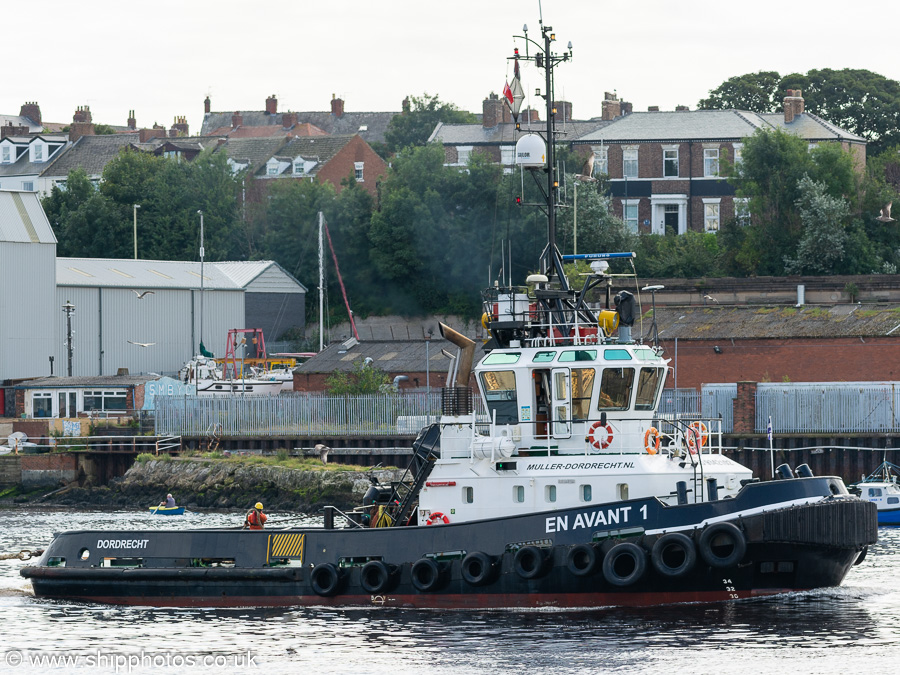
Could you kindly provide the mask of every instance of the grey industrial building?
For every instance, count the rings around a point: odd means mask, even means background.
[[[69,374],[67,334],[72,333],[71,376],[108,376],[120,373],[173,375],[196,353],[200,341],[217,356],[224,356],[228,329],[261,327],[267,340],[277,339],[288,330],[304,326],[306,288],[273,261],[204,263],[201,295],[201,262],[67,258],[56,258],[56,240],[36,193],[0,191],[0,417],[10,407],[5,395],[6,387],[24,379]],[[68,320],[64,305],[72,307]]]

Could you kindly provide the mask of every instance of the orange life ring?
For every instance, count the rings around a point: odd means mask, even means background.
[[[653,455],[657,454],[660,448],[661,440],[659,431],[654,427],[650,427],[645,433],[644,439],[645,447],[647,453]]]
[[[439,512],[432,512],[426,521],[426,525],[430,526],[431,525],[438,523],[442,521],[443,524],[448,524],[450,521],[443,513]]]
[[[587,440],[591,445],[597,449],[607,449],[613,440],[613,432],[612,427],[608,424],[604,426],[599,420],[593,423],[590,429]],[[606,437],[599,440],[595,439],[595,430],[602,428],[606,431]]]
[[[708,439],[708,429],[702,421],[696,421],[688,425],[689,432],[687,435],[687,443],[692,454],[696,454],[698,450],[703,448],[706,444]]]

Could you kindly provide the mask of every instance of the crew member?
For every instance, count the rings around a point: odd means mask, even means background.
[[[261,502],[257,502],[254,508],[247,513],[245,520],[244,528],[248,528],[252,530],[262,530],[267,520],[267,516],[263,512],[263,505]]]
[[[165,501],[160,503],[159,507],[172,508],[176,507],[176,503],[171,493],[168,493]]]
[[[618,334],[619,338],[618,343],[631,343],[631,328],[635,322],[634,309],[634,295],[626,290],[622,290],[614,296],[614,302],[619,318]]]

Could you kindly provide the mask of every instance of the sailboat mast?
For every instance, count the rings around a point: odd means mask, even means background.
[[[199,251],[201,267],[200,272],[200,311],[199,330],[200,344],[203,345],[203,323],[204,313],[203,309],[204,293],[204,259],[205,255],[204,244],[204,216],[202,210],[197,210],[200,217],[200,247]]]
[[[323,351],[324,347],[324,253],[323,230],[324,217],[322,212],[318,212],[319,230],[319,240],[318,244],[319,264],[319,352]]]

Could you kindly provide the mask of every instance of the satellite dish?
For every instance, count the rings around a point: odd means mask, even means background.
[[[526,279],[526,284],[548,283],[548,276],[541,274],[531,274]]]
[[[516,164],[525,168],[543,168],[546,163],[546,146],[542,138],[536,134],[526,134],[516,142]]]

